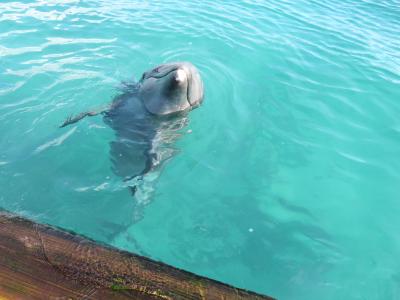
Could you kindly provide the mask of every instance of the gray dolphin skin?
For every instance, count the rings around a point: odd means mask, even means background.
[[[114,100],[107,108],[102,110],[85,112],[73,117],[68,118],[60,127],[64,127],[77,122],[87,116],[92,116],[103,114],[103,121],[114,130],[116,138],[110,144],[110,154],[114,172],[128,183],[133,195],[137,190],[138,182],[143,180],[143,176],[154,171],[159,171],[162,167],[177,151],[173,144],[181,135],[182,129],[188,124],[188,112],[202,104],[204,94],[202,81],[199,73],[195,66],[188,62],[175,62],[160,65],[144,73],[138,83],[128,86],[125,92],[118,96]]]

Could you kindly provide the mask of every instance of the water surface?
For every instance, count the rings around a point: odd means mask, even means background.
[[[225,282],[283,299],[398,299],[400,295],[399,231],[400,141],[400,4],[397,0],[375,1],[360,0],[282,1],[89,1],[59,0],[55,1],[2,1],[0,8],[0,206],[37,220],[72,230],[98,240]],[[110,102],[119,92],[121,81],[131,81],[156,64],[187,59],[200,69],[206,88],[205,105],[191,113],[188,129],[175,146],[181,152],[168,163],[156,181],[155,190],[141,220],[136,223],[133,217],[138,208],[119,177],[112,172],[108,146],[115,134],[98,118],[91,118],[64,129],[56,128],[67,116]]]

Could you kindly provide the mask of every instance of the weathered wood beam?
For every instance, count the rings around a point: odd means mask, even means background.
[[[97,243],[84,237],[45,225],[38,224],[23,218],[4,212],[0,212],[0,300],[9,299],[149,299],[273,299],[268,297],[237,288],[181,270],[153,260]]]

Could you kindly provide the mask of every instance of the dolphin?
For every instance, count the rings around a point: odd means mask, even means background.
[[[59,127],[64,127],[77,122],[87,116],[103,115],[103,121],[115,131],[115,139],[110,144],[110,154],[114,173],[123,178],[127,182],[132,194],[136,193],[140,182],[150,173],[157,174],[148,180],[149,185],[158,176],[159,172],[165,163],[172,158],[177,151],[174,147],[174,143],[179,137],[183,128],[188,124],[188,113],[202,104],[204,93],[203,83],[198,70],[194,65],[188,62],[174,62],[159,65],[143,74],[139,82],[127,86],[126,90],[103,109],[92,111],[84,112],[74,117],[70,117]],[[145,193],[146,188],[141,191]]]

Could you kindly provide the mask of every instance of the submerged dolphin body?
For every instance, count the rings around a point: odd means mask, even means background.
[[[176,151],[172,145],[180,135],[179,131],[188,123],[187,113],[201,104],[203,99],[203,84],[198,71],[190,62],[177,62],[164,64],[144,73],[138,83],[129,87],[126,92],[115,98],[111,105],[105,109],[95,112],[85,112],[68,119],[60,126],[63,127],[76,122],[87,116],[92,116],[102,113],[104,121],[115,131],[116,139],[110,143],[110,153],[114,172],[128,182],[133,194],[137,191],[140,181],[146,181],[144,175],[160,170],[164,163],[172,157]]]

